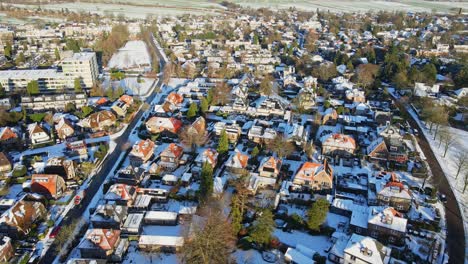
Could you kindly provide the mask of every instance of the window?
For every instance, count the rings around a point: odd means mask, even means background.
[[[355,261],[356,259],[356,257],[352,255],[350,257],[351,260]]]

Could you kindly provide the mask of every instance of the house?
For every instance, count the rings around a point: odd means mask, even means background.
[[[136,143],[135,144],[132,149],[129,156],[131,164],[136,167],[141,165],[145,163],[152,157],[154,153],[155,143],[149,139],[145,139],[147,140],[142,140]]]
[[[248,164],[249,156],[241,153],[237,151],[238,152],[233,153],[225,164],[227,170],[232,173],[235,174],[239,174],[237,175],[244,173],[246,169]]]
[[[117,183],[112,185],[104,196],[104,200],[107,202],[111,202],[117,204],[127,206],[132,206],[135,200],[137,193],[136,187],[124,184]]]
[[[47,174],[57,174],[62,177],[66,180],[70,180],[75,178],[76,174],[76,169],[75,164],[72,160],[68,160],[64,157],[53,157],[49,159],[48,159],[44,168],[44,173]]]
[[[90,115],[86,118],[82,120],[81,120],[80,124],[84,127],[89,128],[93,131],[101,131],[105,130],[114,125],[115,125],[116,119],[115,115],[110,111],[108,110],[104,110],[97,112]]]
[[[117,184],[118,183],[137,186],[135,185],[137,185],[142,181],[145,174],[144,173],[144,169],[130,165],[120,170],[119,170],[115,176],[113,178]]]
[[[326,159],[325,159],[323,164],[316,163],[310,162],[305,162],[296,173],[293,180],[293,183],[302,187],[309,188],[315,190],[331,190],[333,185],[333,170]]]
[[[0,175],[4,175],[8,173],[12,170],[12,164],[10,160],[4,153],[5,152],[0,152]]]
[[[165,112],[172,112],[180,108],[182,103],[183,103],[184,99],[182,95],[174,92],[172,92],[167,96],[165,101],[162,107]]]
[[[391,179],[384,187],[377,191],[377,199],[379,204],[382,205],[390,206],[395,208],[399,211],[406,212],[410,209],[412,202],[412,196],[411,192],[407,186],[406,186],[396,178],[396,176],[393,172]]]
[[[170,252],[172,253],[177,251],[183,246],[184,242],[184,238],[181,236],[170,236],[148,235],[141,235],[139,239],[138,244],[139,249],[144,251],[155,252],[155,251]]]
[[[37,123],[33,123],[33,124],[28,125],[29,139],[30,137],[31,142],[33,145],[47,143],[51,141],[51,138],[44,128]]]
[[[242,130],[239,124],[236,123],[228,124],[225,123],[220,121],[220,122],[215,123],[214,127],[215,133],[218,137],[224,129],[228,137],[229,142],[232,143],[236,143],[239,138],[241,135]]]
[[[3,145],[7,145],[16,144],[19,140],[19,136],[17,132],[13,128],[9,127],[2,127],[4,128],[0,128],[0,144]]]
[[[435,84],[431,86],[430,85],[426,85],[423,83],[421,83],[415,82],[414,92],[414,96],[418,97],[437,96],[439,93],[440,84]]]
[[[143,213],[131,213],[130,215],[129,213],[121,229],[123,233],[130,234],[138,235],[141,232],[144,215]]]
[[[178,213],[174,212],[164,211],[147,211],[144,217],[144,220],[145,224],[152,225],[170,225],[174,226],[177,225],[178,221]]]
[[[387,241],[394,244],[400,245],[404,244],[406,234],[407,224],[408,220],[399,212],[392,207],[369,207],[370,211],[368,217],[368,234],[372,237],[376,238],[380,241]]]
[[[332,125],[336,124],[337,118],[338,120],[338,115],[335,109],[331,108],[327,108],[329,109],[326,109],[322,116],[322,125]]]
[[[403,136],[401,133],[400,129],[393,125],[388,124],[383,129],[379,131],[379,135],[384,139],[388,152],[388,160],[393,161],[399,163],[406,163],[408,160],[408,153],[403,140]]]
[[[34,224],[46,217],[47,211],[43,203],[38,201],[33,200],[29,200],[29,195],[25,195],[17,202],[0,216],[0,234],[4,234],[12,238],[18,238],[28,234],[31,230]]]
[[[11,258],[15,256],[15,252],[11,241],[11,238],[7,236],[2,236],[0,240],[0,262],[4,263],[8,263]]]
[[[374,161],[379,161],[386,162],[388,159],[389,153],[387,147],[383,138],[380,137],[370,143],[366,148],[366,153],[369,158],[370,159]]]
[[[98,228],[88,229],[88,230],[78,246],[82,258],[105,259],[111,260],[114,253],[118,246],[120,242],[120,230],[104,229]]]
[[[63,140],[73,135],[75,131],[73,126],[70,121],[62,117],[58,123],[58,124],[55,125],[55,129],[59,138]]]
[[[132,97],[128,95],[123,95],[116,101],[115,101],[111,108],[118,116],[123,117],[127,114],[128,109],[133,103],[133,97]]]
[[[56,199],[62,196],[66,189],[66,185],[64,179],[60,176],[56,174],[33,174],[31,180],[31,192],[38,193],[43,195],[47,197]]]
[[[103,228],[120,229],[125,220],[127,216],[127,207],[125,206],[114,204],[101,204],[97,206],[95,213],[89,218],[94,228]]]
[[[206,123],[205,118],[204,118],[200,116],[188,127],[188,133],[192,134],[201,135],[205,135],[206,129]]]
[[[150,133],[155,134],[161,133],[166,131],[171,133],[173,134],[177,134],[180,130],[182,127],[182,123],[180,120],[170,117],[171,118],[163,117],[151,117],[146,123],[146,127],[147,129]]]
[[[183,148],[179,146],[174,143],[170,143],[167,148],[161,152],[159,165],[164,168],[169,170],[173,170],[178,167],[178,166],[183,154]]]
[[[216,150],[209,148],[208,148],[199,154],[195,160],[196,165],[201,168],[202,167],[204,163],[206,163],[210,164],[211,168],[214,168],[217,164],[217,162],[218,154]]]
[[[365,93],[363,90],[355,89],[348,89],[347,91],[346,89],[345,95],[347,100],[356,103],[364,103],[366,100]]]
[[[262,160],[258,169],[259,174],[261,177],[274,178],[276,179],[278,177],[281,167],[282,163],[280,159],[272,156],[268,157],[264,157]]]
[[[369,237],[363,236],[357,234],[353,234],[349,240],[344,250],[344,263],[355,264],[353,263],[359,264],[363,263],[368,264],[388,264],[390,260],[391,256],[391,248],[385,246],[376,240]]]
[[[316,262],[313,260],[314,256],[317,252],[303,245],[298,242],[295,248],[288,247],[288,248],[285,254],[285,262],[288,263],[296,263],[300,264],[313,263]]]
[[[349,157],[353,155],[356,149],[356,143],[354,139],[350,136],[336,133],[337,134],[332,134],[327,137],[322,143],[322,154],[334,157],[334,156]]]
[[[261,126],[253,125],[250,129],[248,133],[248,139],[256,143],[263,144],[268,144],[273,141],[277,134],[276,130],[271,128],[265,128]]]

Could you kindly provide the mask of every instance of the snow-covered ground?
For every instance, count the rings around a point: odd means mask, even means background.
[[[108,68],[113,68],[125,70],[129,69],[133,69],[141,71],[151,70],[151,58],[146,45],[144,41],[136,40],[127,42],[124,47],[120,48],[117,53],[112,56],[108,64]]]
[[[137,242],[131,242],[130,247],[129,245],[128,251],[123,261],[124,264],[142,264],[151,263],[156,264],[175,263],[179,263],[175,254],[170,254],[151,252],[145,252],[138,250],[137,246]]]
[[[269,262],[264,261],[260,252],[256,250],[249,250],[245,251],[237,249],[233,254],[233,256],[238,264],[269,264]]]
[[[137,77],[131,77],[125,78],[119,81],[111,81],[109,76],[106,76],[102,84],[105,89],[112,87],[112,89],[116,89],[119,87],[125,89],[126,94],[145,97],[151,93],[154,84],[155,84],[156,80],[151,78],[140,78],[139,82]]]

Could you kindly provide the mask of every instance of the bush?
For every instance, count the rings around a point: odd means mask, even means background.
[[[27,171],[26,166],[20,165],[18,166],[16,166],[13,171],[12,174],[13,177],[22,177],[26,175]]]
[[[50,219],[46,222],[46,223],[49,228],[53,227],[54,225],[54,221]]]

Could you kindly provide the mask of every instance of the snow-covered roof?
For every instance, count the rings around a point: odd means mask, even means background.
[[[344,251],[345,253],[355,257],[367,263],[380,264],[385,264],[389,262],[391,249],[383,245],[375,239],[369,237],[353,234],[350,239]]]

